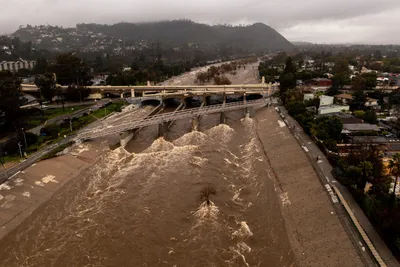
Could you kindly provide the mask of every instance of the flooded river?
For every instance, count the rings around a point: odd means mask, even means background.
[[[0,266],[8,266],[203,266],[293,266],[294,259],[280,210],[280,206],[270,174],[270,168],[255,129],[256,122],[252,119],[243,119],[243,111],[227,112],[227,124],[219,124],[219,114],[202,117],[199,131],[190,132],[191,120],[177,121],[170,127],[171,131],[163,138],[157,138],[157,127],[148,127],[139,132],[138,136],[128,144],[126,149],[119,148],[103,155],[99,162],[68,184],[47,203],[32,215],[14,231],[1,241]]]

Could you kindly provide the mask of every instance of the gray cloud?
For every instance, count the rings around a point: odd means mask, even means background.
[[[228,23],[232,24],[262,22],[272,26],[290,40],[297,40],[327,43],[345,43],[349,42],[368,43],[400,43],[400,36],[396,33],[396,29],[400,22],[400,0],[382,0],[378,2],[374,0],[334,0],[284,0],[204,0],[200,1],[162,0],[133,1],[129,0],[16,0],[3,3],[0,13],[0,33],[10,33],[16,30],[19,25],[29,24],[33,25],[46,24],[68,26],[73,26],[77,23],[84,22],[105,23],[149,21],[184,18],[212,24],[219,23]]]

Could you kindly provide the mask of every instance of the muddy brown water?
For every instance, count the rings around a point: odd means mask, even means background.
[[[257,136],[254,119],[243,119],[243,111],[227,112],[227,124],[219,124],[219,114],[201,117],[200,131],[190,132],[191,120],[176,121],[171,127],[171,131],[163,138],[157,138],[157,127],[145,127],[125,149],[120,148],[103,155],[100,161],[87,171],[74,179],[14,231],[1,241],[0,266],[178,266],[293,266],[294,258],[287,235],[266,157]],[[201,197],[206,187],[215,190],[215,194],[211,194],[209,203]]]

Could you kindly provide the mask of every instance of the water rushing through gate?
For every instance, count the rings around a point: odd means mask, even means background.
[[[224,124],[217,125],[218,115],[208,116],[202,119],[200,132],[188,132],[190,121],[176,122],[170,134],[163,138],[153,139],[157,131],[153,128],[145,129],[127,148],[131,153],[122,148],[109,152],[83,176],[71,182],[36,214],[32,216],[14,232],[5,238],[0,262],[2,266],[175,266],[288,266],[294,262],[266,158],[256,134],[256,123],[251,119],[241,119],[242,112],[230,113],[229,126]],[[208,203],[202,195],[206,187],[215,190]]]

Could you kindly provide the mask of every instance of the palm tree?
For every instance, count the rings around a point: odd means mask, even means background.
[[[360,168],[361,172],[362,181],[360,181],[360,185],[364,187],[365,187],[366,183],[372,175],[372,173],[373,167],[371,162],[366,160],[365,160],[361,162],[360,163],[358,166]]]
[[[393,155],[392,158],[389,163],[389,167],[391,171],[392,175],[396,176],[393,190],[393,196],[395,200],[396,198],[396,188],[400,173],[400,153],[397,153]]]

